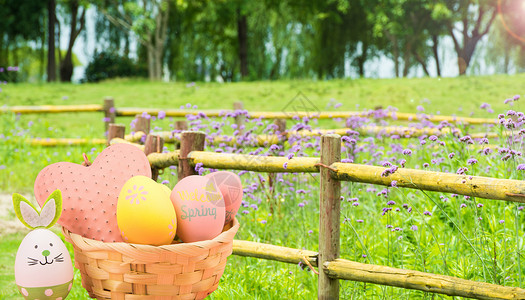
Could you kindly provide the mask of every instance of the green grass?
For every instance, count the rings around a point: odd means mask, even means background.
[[[355,261],[423,271],[513,286],[524,286],[525,271],[520,265],[525,259],[522,254],[525,217],[517,205],[494,200],[470,199],[439,193],[425,193],[417,190],[389,188],[388,198],[375,195],[385,187],[343,182],[344,201],[341,206],[341,257]],[[404,112],[415,112],[420,104],[429,113],[454,114],[466,116],[493,117],[508,110],[503,100],[521,92],[524,75],[433,79],[343,80],[320,82],[296,81],[222,84],[196,83],[197,88],[181,83],[152,83],[121,80],[95,85],[52,84],[48,85],[6,85],[0,95],[5,105],[82,104],[101,103],[104,96],[115,96],[116,106],[174,108],[187,103],[197,104],[200,109],[230,109],[235,101],[242,100],[248,110],[280,110],[301,91],[321,110],[334,110],[332,98],[344,105],[339,109],[350,110],[371,109],[378,105],[393,106]],[[79,113],[46,115],[0,115],[0,133],[6,136],[0,144],[0,190],[6,193],[31,192],[36,174],[47,165],[59,161],[81,162],[83,151],[93,159],[104,147],[91,145],[53,148],[28,146],[25,142],[29,137],[102,137],[103,126],[101,113]],[[274,193],[268,195],[268,174],[247,173],[241,176],[245,187],[255,185],[254,191],[245,200],[256,207],[240,208],[249,212],[237,214],[242,227],[235,238],[317,251],[319,206],[318,202],[318,177],[305,174],[278,175]],[[385,160],[405,158],[408,168],[424,168],[423,163],[430,163],[428,170],[454,172],[474,156],[480,161],[470,167],[468,174],[504,178],[523,179],[523,174],[515,169],[524,160],[520,156],[503,162],[497,152],[486,156],[478,154],[476,146],[459,143],[457,137],[450,135],[439,139],[447,143],[443,148],[428,140],[426,146],[413,139],[393,140],[386,138],[365,139],[361,137],[358,144],[363,151],[354,153],[356,162],[379,165]],[[231,255],[217,291],[212,294],[211,299],[316,299],[318,278],[311,271],[303,270],[300,266]],[[440,295],[340,280],[342,299],[451,299]],[[24,232],[1,237],[0,249],[5,255],[0,258],[1,267],[0,296],[11,299],[17,295],[12,268],[16,251]],[[77,270],[72,299],[88,299],[81,287]],[[168,180],[171,188],[175,183],[174,170],[166,169],[160,179]],[[381,216],[382,209],[390,199],[396,202],[392,207],[401,209]],[[316,150],[309,148],[302,142],[303,148],[297,155],[317,156]],[[331,128],[345,125],[339,120],[311,126]],[[168,129],[172,120],[155,120],[153,126]],[[410,157],[394,153],[394,148],[413,149]],[[491,114],[478,108],[483,102],[490,103],[495,112]],[[221,130],[228,132],[232,120],[225,120]],[[414,209],[411,214],[402,206],[403,202]],[[440,164],[432,164],[431,159],[444,158]],[[511,145],[516,150],[523,150],[520,143]],[[386,226],[399,227],[402,231],[392,231]],[[361,205],[352,206],[354,196]],[[453,159],[447,158],[450,152],[457,153]],[[490,145],[498,145],[499,140],[491,140]],[[122,119],[127,126],[131,119]],[[432,216],[423,215],[425,211],[431,212]],[[217,148],[209,146],[207,150],[213,151]],[[342,157],[347,158],[347,148]],[[247,147],[244,153],[254,149]]]

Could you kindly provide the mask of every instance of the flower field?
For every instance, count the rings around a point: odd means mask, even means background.
[[[525,204],[396,187],[395,182],[389,187],[343,182],[341,202],[341,257],[353,261],[421,271],[509,286],[523,287],[525,279],[524,259]],[[369,112],[367,116],[344,119],[319,120],[314,117],[297,117],[287,122],[288,131],[306,132],[318,129],[348,128],[342,139],[342,162],[388,167],[382,176],[387,177],[402,168],[407,168],[506,179],[523,180],[525,121],[520,96],[501,95],[498,99],[480,101],[471,114],[497,119],[497,124],[475,126],[448,122],[430,123],[426,116],[436,113],[436,104],[426,100],[417,100],[418,119],[406,122],[383,118],[387,113],[397,112],[398,108],[384,104],[378,109],[360,104],[359,110]],[[263,173],[237,171],[243,181],[245,196],[237,217],[241,225],[236,239],[253,241],[301,249],[317,251],[319,235],[319,174]],[[82,162],[82,152],[94,158],[104,146],[35,147],[27,144],[28,139],[36,137],[100,137],[98,129],[82,129],[77,132],[64,130],[72,121],[60,126],[60,115],[39,117],[3,113],[0,117],[1,135],[0,190],[6,193],[21,191],[30,193],[37,173],[46,165],[60,161]],[[211,295],[210,299],[315,299],[317,295],[317,276],[305,264],[293,265],[231,255],[217,292]],[[245,128],[239,128],[230,114],[215,119],[201,114],[187,117],[189,128],[207,133],[206,151],[255,155],[254,161],[265,156],[285,156],[290,162],[299,157],[319,157],[320,137],[297,134],[281,144],[258,146],[257,135],[271,134],[277,129],[272,120],[246,118]],[[417,299],[452,298],[423,292],[341,280],[341,299]],[[3,235],[0,247],[6,255],[0,259],[2,265],[0,295],[9,299],[18,295],[12,274],[12,262],[23,233]],[[414,129],[435,128],[443,134],[413,136],[382,133],[367,135],[358,132],[362,126],[384,126],[394,124],[408,126]],[[151,117],[153,131],[173,131],[173,120],[161,115]],[[355,104],[333,99],[319,108],[335,111],[343,109],[356,110]],[[175,166],[164,170],[158,179],[172,189],[177,179]],[[88,299],[77,278],[71,299]],[[78,119],[102,123],[98,115],[79,114]],[[211,143],[216,136],[226,140],[233,135],[237,136],[237,143]],[[196,169],[201,175],[214,171],[197,165]],[[184,108],[201,109],[200,103],[192,103]],[[163,151],[173,151],[173,145],[167,145]],[[232,114],[249,114],[249,111],[237,111]],[[470,112],[464,112],[455,114],[469,116]],[[132,119],[125,119],[128,127]]]

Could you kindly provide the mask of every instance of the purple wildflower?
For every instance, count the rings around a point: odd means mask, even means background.
[[[471,158],[467,160],[467,165],[473,165],[477,163],[478,161],[478,160],[474,158]]]
[[[391,187],[397,187],[397,181],[396,180],[392,180],[391,183]]]

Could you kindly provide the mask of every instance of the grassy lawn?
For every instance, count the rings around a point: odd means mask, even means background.
[[[523,255],[525,211],[522,205],[487,199],[469,198],[457,195],[354,183],[343,183],[341,210],[341,257],[360,262],[410,269],[511,286],[525,286],[525,270],[522,266],[525,259]],[[525,75],[512,76],[413,79],[255,82],[225,84],[211,83],[155,83],[121,80],[95,84],[78,85],[64,84],[36,85],[22,84],[1,86],[0,100],[7,105],[79,104],[101,104],[104,96],[114,96],[117,107],[177,108],[188,103],[203,109],[231,109],[233,102],[241,100],[247,110],[281,111],[300,92],[321,110],[361,110],[392,106],[403,112],[422,111],[434,114],[485,117],[495,118],[510,109],[519,111],[521,100],[504,105],[504,100],[522,92]],[[438,138],[396,139],[383,135],[371,136],[352,136],[356,140],[345,142],[342,157],[360,164],[387,165],[453,173],[463,167],[469,168],[466,174],[523,180],[523,173],[516,167],[523,162],[523,140],[489,139],[489,146],[507,148],[508,152],[484,151],[485,145],[462,143],[457,136],[447,134]],[[235,238],[317,251],[319,204],[319,177],[306,174],[277,174],[272,192],[268,185],[268,174],[244,173],[240,174],[245,190],[244,204],[237,216],[242,226]],[[82,152],[94,159],[104,146],[33,147],[26,144],[27,139],[35,137],[103,137],[102,113],[71,113],[40,115],[0,115],[0,179],[0,190],[4,193],[22,192],[31,193],[36,175],[45,166],[59,161],[82,162]],[[317,299],[317,275],[300,266],[235,256],[231,256],[217,291],[212,294],[211,299]],[[439,295],[341,280],[341,299],[452,299]],[[4,235],[0,241],[1,259],[0,298],[12,299],[18,295],[14,282],[13,267],[16,250],[24,233]],[[382,123],[378,120],[365,118],[357,120],[305,121],[288,121],[288,129],[296,125],[329,128]],[[229,134],[232,130],[232,118],[193,120],[191,126],[216,135]],[[298,147],[279,149],[276,155],[318,156],[319,137],[312,140],[297,140]],[[246,146],[206,145],[207,151],[271,154],[269,149]],[[87,299],[77,274],[72,299]],[[166,169],[160,180],[167,180],[171,189],[176,183],[175,169]],[[173,120],[153,120],[152,127],[169,130]],[[260,133],[269,123],[248,120],[247,126]],[[479,108],[482,103],[489,103],[494,112]],[[120,118],[119,122],[129,126],[130,118]],[[501,133],[508,129],[497,127],[488,130]],[[0,219],[12,219],[13,213],[8,213]],[[519,131],[523,124],[517,124],[513,131]],[[413,126],[424,125],[418,121],[412,121]]]

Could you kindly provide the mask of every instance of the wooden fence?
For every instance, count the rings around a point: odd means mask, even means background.
[[[291,248],[247,241],[235,240],[233,246],[233,254],[296,264],[300,262],[318,270],[318,299],[337,299],[339,295],[339,279],[357,281],[436,293],[481,299],[525,299],[525,290],[520,288],[466,280],[454,277],[376,265],[359,263],[340,258],[340,204],[341,182],[346,181],[367,183],[390,186],[393,180],[398,181],[396,186],[423,190],[453,193],[488,199],[509,201],[525,203],[525,181],[461,175],[411,169],[399,169],[394,173],[386,177],[380,175],[388,168],[365,165],[344,163],[340,163],[340,150],[341,136],[334,134],[323,135],[321,139],[321,157],[301,157],[290,159],[286,157],[271,157],[207,152],[203,151],[204,147],[205,133],[185,131],[181,135],[181,149],[166,153],[156,153],[146,149],[158,149],[162,142],[160,137],[148,136],[145,147],[152,169],[161,169],[174,165],[178,166],[179,179],[196,173],[194,168],[198,163],[207,168],[244,170],[257,172],[310,173],[320,173],[319,252]],[[123,142],[123,139],[114,139],[111,143]],[[148,145],[156,142],[156,146]]]
[[[177,117],[184,118],[189,115],[198,115],[203,113],[208,117],[219,117],[226,116],[237,117],[240,115],[235,113],[243,110],[243,106],[242,102],[235,102],[233,110],[200,110],[178,109],[136,108],[121,108],[115,107],[113,98],[106,98],[102,105],[93,104],[77,105],[60,105],[54,106],[50,105],[36,106],[20,106],[0,107],[0,113],[10,112],[20,114],[45,113],[84,112],[104,112],[106,124],[114,123],[117,116],[132,116],[140,115],[145,112],[153,116],[158,116],[161,111],[168,117]],[[374,114],[374,111],[365,112],[353,111],[335,111],[331,112],[303,111],[284,110],[279,112],[250,112],[244,111],[247,118],[280,119],[290,119],[306,117],[321,119],[326,119],[358,117],[388,118],[396,120],[411,121],[422,119],[438,123],[444,121],[451,123],[475,124],[498,124],[497,119],[434,115],[418,114],[398,112],[389,112],[387,111],[383,114]]]
[[[435,128],[418,128],[403,126],[380,126],[366,125],[356,129],[347,128],[329,129],[317,129],[310,131],[286,131],[286,119],[291,119],[300,116],[307,116],[321,119],[346,118],[357,116],[378,118],[382,117],[400,120],[417,120],[424,119],[434,122],[446,121],[450,123],[479,124],[497,124],[497,119],[476,118],[445,116],[432,116],[393,112],[376,116],[373,112],[357,112],[353,111],[333,112],[251,112],[244,114],[235,114],[242,110],[243,106],[241,102],[235,102],[234,110],[208,111],[184,110],[163,110],[166,116],[179,117],[185,117],[189,115],[196,115],[204,113],[208,117],[232,116],[239,128],[243,127],[246,117],[255,118],[275,119],[277,127],[274,134],[264,134],[253,137],[259,147],[273,144],[282,143],[291,137],[319,136],[332,133],[346,136],[352,129],[363,135],[379,135],[405,137],[418,137],[424,135],[434,135],[438,136],[451,133],[450,127],[441,129]],[[0,107],[0,113],[9,112],[22,114],[39,113],[100,112],[104,112],[105,130],[109,130],[109,124],[114,124],[117,116],[136,116],[134,131],[143,133],[125,136],[125,139],[130,142],[137,142],[150,132],[150,119],[141,116],[143,112],[153,115],[158,115],[161,110],[146,108],[115,108],[113,98],[106,98],[103,105],[90,104],[83,105],[53,106],[49,105],[41,106],[22,106]],[[94,144],[103,144],[107,142],[103,139],[88,139],[82,138],[78,139],[64,138],[39,138],[28,141],[31,145],[52,146]],[[162,136],[166,143],[180,143],[180,134],[169,132],[157,132],[153,134]],[[232,136],[215,137],[213,141],[215,144],[226,143],[231,145],[237,143],[238,137]],[[474,138],[496,138],[500,135],[494,133],[477,133],[470,136]],[[175,121],[174,128],[179,131],[185,130],[189,127],[185,121]],[[456,135],[463,135],[457,127],[452,133]],[[243,134],[241,129],[238,134]]]

